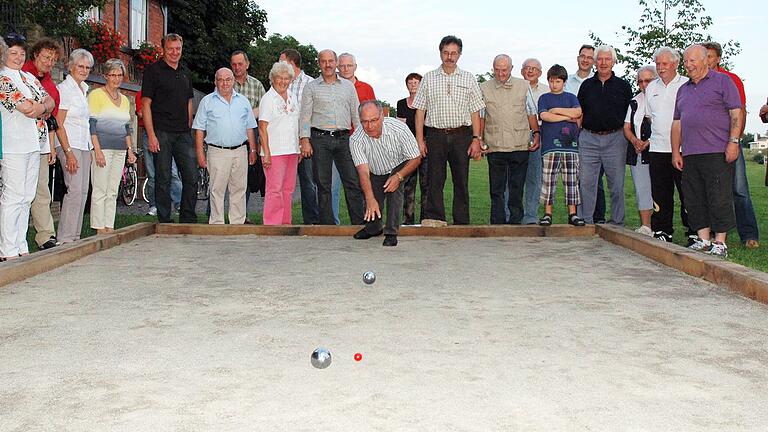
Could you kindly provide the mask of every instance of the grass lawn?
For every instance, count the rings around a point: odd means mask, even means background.
[[[470,167],[470,219],[472,224],[488,224],[490,219],[490,199],[488,189],[487,163],[485,159],[479,162],[471,162]],[[765,236],[768,231],[768,187],[764,187],[764,166],[747,160],[747,173],[753,202],[760,231]],[[731,230],[728,237],[729,260],[762,271],[768,271],[768,240],[755,250],[750,250],[743,247],[735,230]],[[625,184],[626,208],[625,226],[632,229],[639,227],[639,216],[637,212],[634,189],[628,169]],[[117,215],[115,226],[118,228],[146,221],[154,222],[157,218],[149,216]],[[554,211],[554,222],[558,224],[566,223],[566,212],[561,182],[558,189],[558,196]],[[674,241],[678,244],[685,244],[684,229],[679,219],[679,202],[676,210]],[[446,181],[445,195],[448,223],[453,222],[450,212],[453,195],[450,173]],[[341,224],[350,224],[343,196],[340,207]],[[301,207],[298,203],[293,206],[293,221],[297,224],[302,223]],[[89,219],[85,217],[82,237],[92,236],[96,233],[90,228]],[[34,229],[30,227],[28,240],[32,249],[37,249],[34,243]],[[261,224],[262,214],[250,214],[250,218],[254,223]],[[199,223],[207,223],[206,215],[198,215]],[[417,191],[417,203],[419,199]]]

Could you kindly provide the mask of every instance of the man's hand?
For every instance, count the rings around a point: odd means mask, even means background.
[[[248,161],[249,165],[255,165],[257,160],[257,154],[258,154],[254,149],[253,151],[249,150]]]
[[[530,147],[529,148],[529,152],[534,152],[539,149],[540,145],[540,133],[533,135],[533,141]]]
[[[375,199],[366,199],[366,209],[364,219],[367,223],[381,217],[381,214],[378,203]]]
[[[158,153],[160,149],[160,144],[158,139],[156,135],[150,135],[152,136],[148,136],[148,148],[151,153]]]
[[[205,152],[199,149],[196,153],[197,160],[199,168],[205,169],[209,168],[207,166],[207,162]]]
[[[307,139],[306,137],[300,139],[300,153],[303,159],[304,158],[311,158],[313,154],[313,149],[308,137]]]
[[[471,158],[475,160],[479,160],[482,156],[481,141],[477,138],[473,138],[468,150],[467,153]]]
[[[677,170],[682,171],[683,169],[683,160],[682,155],[678,152],[673,151],[672,154],[672,164]]]
[[[397,173],[393,173],[387,180],[384,185],[384,192],[386,193],[390,193],[395,191],[400,187],[401,183],[400,181]]]
[[[726,148],[725,154],[725,158],[727,163],[732,163],[738,158],[740,150],[739,144],[730,142],[729,143]]]
[[[428,150],[427,149],[426,143],[422,140],[423,141],[418,142],[419,150],[422,158],[425,158],[427,155]]]

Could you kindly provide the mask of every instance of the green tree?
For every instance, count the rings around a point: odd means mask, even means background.
[[[636,70],[642,66],[651,63],[654,51],[661,46],[667,46],[682,51],[692,44],[713,40],[706,31],[713,23],[713,18],[705,14],[705,8],[700,0],[638,0],[643,9],[637,26],[622,25],[622,32],[616,34],[618,39],[626,42],[614,45],[617,51],[619,63],[626,67],[625,78],[633,77]],[[719,41],[723,48],[723,64],[727,69],[730,65],[729,59],[741,52],[740,44],[735,40]],[[590,31],[589,35],[597,46],[605,42],[597,35]],[[685,73],[682,60],[679,69],[680,74]]]
[[[191,70],[193,83],[205,90],[211,90],[213,86],[213,75],[218,68],[229,66],[231,52],[238,50],[246,50],[255,42],[266,35],[267,14],[253,0],[175,0],[173,4],[173,11],[169,15],[168,27],[169,32],[178,33],[184,38],[184,54],[182,60]]]
[[[268,75],[272,66],[279,58],[280,53],[284,50],[290,48],[295,49],[301,54],[302,60],[302,68],[306,74],[312,77],[317,77],[321,74],[317,62],[317,58],[318,52],[312,44],[304,45],[290,35],[283,36],[276,33],[266,39],[262,39],[248,49],[250,61],[250,73],[264,84],[265,88],[269,88],[269,79]]]
[[[755,137],[754,134],[750,133],[747,133],[743,134],[740,140],[740,143],[741,147],[745,148],[749,148],[749,143],[755,141]]]
[[[73,41],[83,34],[85,27],[83,18],[86,12],[94,7],[103,7],[106,0],[32,0],[28,2],[15,0],[16,5],[27,3],[26,7],[29,12],[28,19],[31,23],[38,26],[46,36],[60,40],[63,44],[65,51],[70,52],[73,48]]]

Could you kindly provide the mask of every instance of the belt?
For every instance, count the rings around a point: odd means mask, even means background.
[[[470,126],[459,126],[461,127],[451,128],[442,128],[444,129],[430,127],[431,130],[449,135],[458,133],[462,133],[468,131],[469,127]]]
[[[595,131],[587,129],[583,129],[590,133],[597,135],[608,135],[616,132],[621,130],[621,128],[619,128],[615,129],[606,131]]]
[[[234,150],[239,148],[247,144],[247,142],[245,142],[241,144],[233,147],[229,147],[217,145],[209,143],[206,143],[207,146],[213,147],[226,150]]]
[[[316,128],[312,127],[310,131],[317,135],[321,135],[335,137],[348,136],[350,131],[346,129],[342,129],[330,131]]]

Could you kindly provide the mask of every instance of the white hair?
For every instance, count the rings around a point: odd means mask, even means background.
[[[538,64],[538,68],[541,70],[542,69],[542,65],[540,61],[538,59],[534,58],[527,58],[522,64],[523,67],[526,67],[527,64],[531,62],[534,62]]]
[[[90,52],[81,48],[79,48],[72,51],[69,56],[69,63],[70,67],[74,66],[75,64],[84,59],[88,62],[90,67],[93,67],[94,63],[94,58]]]
[[[338,56],[339,60],[341,57],[349,57],[352,59],[352,63],[356,65],[356,59],[354,55],[350,53],[346,52],[344,52]]]
[[[601,45],[596,48],[595,47],[594,56],[594,61],[597,62],[598,56],[601,52],[609,52],[611,55],[614,63],[618,63],[618,59],[616,51],[612,46],[608,45]]]
[[[504,60],[508,62],[510,66],[512,65],[512,61],[511,57],[506,54],[498,54],[494,59],[492,64],[495,66],[498,61],[500,61]]]
[[[681,58],[679,51],[675,49],[665,46],[657,48],[654,52],[652,58],[655,63],[659,57],[664,54],[669,55],[673,63],[679,63]]]
[[[275,63],[274,63],[269,73],[269,78],[270,82],[274,82],[274,78],[280,75],[285,74],[289,76],[292,81],[295,75],[293,67],[288,63],[284,61],[280,61]]]
[[[658,74],[654,65],[646,65],[641,67],[637,70],[637,74],[638,78],[639,76],[642,72],[650,72],[654,79],[658,77]]]

